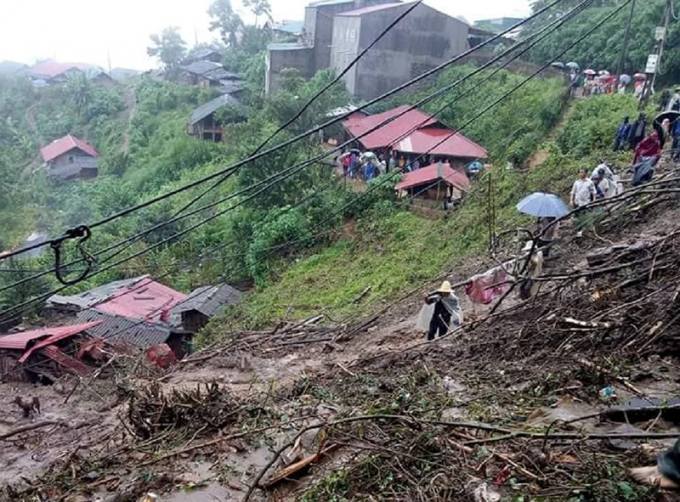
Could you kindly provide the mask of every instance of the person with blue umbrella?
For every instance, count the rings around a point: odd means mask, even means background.
[[[538,192],[528,196],[518,203],[516,207],[521,212],[538,218],[536,231],[538,248],[542,250],[544,258],[549,258],[550,249],[557,236],[559,225],[555,220],[569,213],[569,209],[563,201],[556,195],[547,193]]]

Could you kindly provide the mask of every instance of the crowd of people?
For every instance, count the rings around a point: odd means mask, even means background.
[[[610,95],[616,93],[623,94],[632,89],[635,96],[639,99],[643,93],[647,78],[645,74],[636,74],[632,77],[626,74],[618,75],[612,75],[607,70],[602,70],[598,72],[589,69],[582,72],[577,68],[571,68],[570,73],[572,96],[587,97],[599,95]]]

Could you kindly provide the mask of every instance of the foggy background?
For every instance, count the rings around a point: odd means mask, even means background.
[[[25,0],[19,1],[1,0],[0,5],[0,60],[11,60],[30,64],[37,59],[51,58],[65,62],[85,62],[99,65],[106,69],[120,67],[143,70],[158,66],[156,62],[146,54],[150,34],[160,32],[164,27],[179,26],[183,37],[190,47],[197,42],[209,42],[218,37],[217,32],[210,33],[207,9],[212,0]],[[511,16],[527,16],[530,12],[529,0],[425,0],[428,5],[453,16],[462,16],[471,23],[477,19]],[[303,20],[305,7],[312,0],[270,0],[274,20]],[[254,16],[244,8],[239,0],[231,0],[234,8],[248,24],[253,22]]]

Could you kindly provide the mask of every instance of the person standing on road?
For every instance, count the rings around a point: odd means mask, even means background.
[[[627,141],[630,135],[631,126],[629,122],[629,117],[625,116],[622,123],[618,126],[616,134],[615,141],[614,151],[620,151],[624,150]]]
[[[595,199],[597,192],[594,184],[588,177],[587,169],[583,168],[579,172],[579,178],[574,182],[570,197],[570,205],[575,208],[579,208],[587,205]]]
[[[428,340],[433,341],[438,332],[439,337],[446,335],[451,327],[460,325],[460,310],[459,301],[453,292],[450,281],[444,281],[439,289],[425,298],[425,303],[429,305],[434,304],[434,309],[428,333]]]

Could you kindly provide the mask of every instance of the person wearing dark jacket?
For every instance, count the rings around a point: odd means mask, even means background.
[[[631,126],[629,122],[629,117],[625,116],[622,123],[618,126],[616,134],[615,141],[614,151],[620,151],[624,150],[626,142],[628,141],[630,134]]]
[[[644,139],[646,135],[646,131],[647,123],[645,114],[641,113],[636,121],[630,129],[629,142],[631,150],[635,150],[638,144]]]
[[[434,340],[437,333],[439,337],[446,335],[452,325],[452,317],[455,317],[453,326],[459,325],[459,313],[460,309],[458,299],[453,293],[451,285],[449,281],[444,281],[439,289],[426,297],[425,302],[429,305],[435,304],[435,306],[428,333],[428,340]]]

